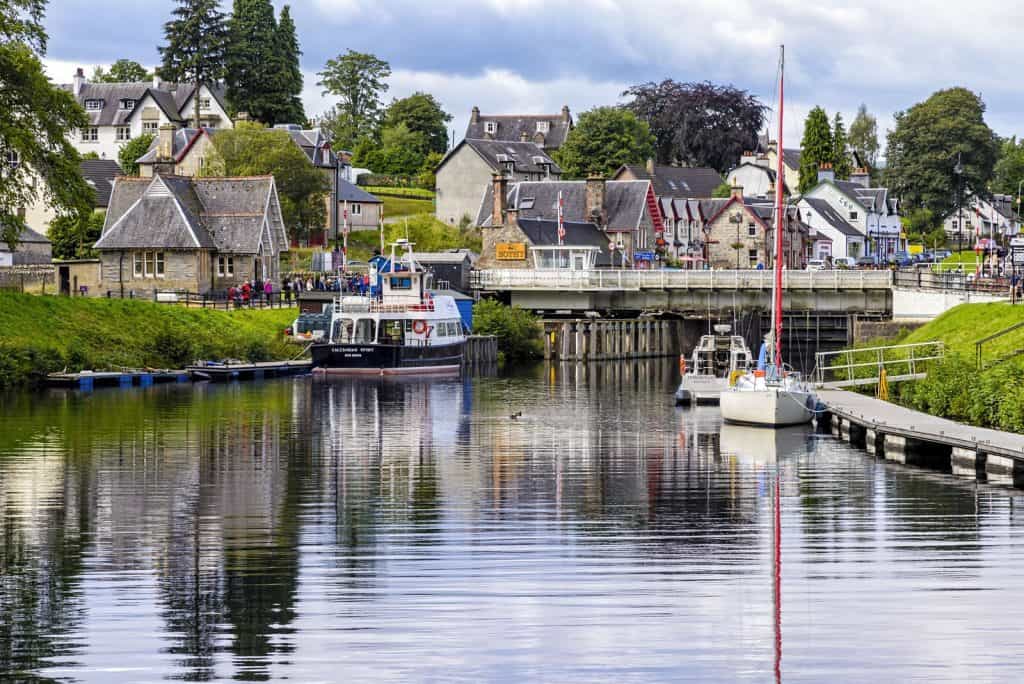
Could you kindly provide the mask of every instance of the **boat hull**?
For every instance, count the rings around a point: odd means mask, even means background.
[[[811,391],[776,387],[769,387],[762,389],[732,389],[722,392],[719,400],[722,417],[726,422],[743,425],[752,425],[776,427],[805,424],[811,421],[814,415],[815,396]]]
[[[703,404],[719,404],[720,394],[728,388],[728,379],[707,375],[686,374],[683,378],[675,395],[676,405]]]
[[[452,344],[431,346],[413,346],[370,344],[316,344],[311,347],[314,372],[335,375],[425,375],[458,373],[461,368],[465,343],[460,342]]]

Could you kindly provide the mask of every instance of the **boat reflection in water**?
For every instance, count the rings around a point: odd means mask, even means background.
[[[756,464],[775,464],[784,456],[807,453],[811,432],[805,427],[793,427],[781,429],[723,423],[720,427],[720,435],[721,453],[732,455]]]

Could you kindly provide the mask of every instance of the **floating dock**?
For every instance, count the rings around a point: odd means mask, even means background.
[[[156,383],[187,382],[190,378],[185,370],[173,370],[127,369],[120,371],[85,371],[70,373],[52,373],[47,376],[47,385],[54,387],[65,387],[89,390],[101,386],[114,386],[125,387],[138,386],[145,387]]]
[[[227,381],[247,379],[257,380],[266,378],[291,376],[309,373],[312,369],[312,362],[308,360],[294,360],[296,361],[245,363],[223,363],[207,362],[190,366],[184,370],[193,381]]]
[[[952,471],[954,476],[974,478],[994,484],[1024,487],[1024,435],[971,426],[936,417],[871,397],[841,390],[818,390],[818,397],[826,404],[831,415],[833,434],[857,446],[862,446],[870,454],[900,463],[929,466]]]

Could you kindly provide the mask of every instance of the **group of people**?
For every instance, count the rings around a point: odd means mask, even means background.
[[[246,306],[257,300],[270,302],[274,292],[273,283],[269,280],[262,281],[258,279],[254,281],[244,281],[238,286],[230,286],[227,293],[229,301],[234,303],[236,307],[241,306]]]
[[[304,279],[300,276],[285,279],[283,291],[293,293],[296,297],[302,291],[315,291],[338,292],[365,295],[373,292],[370,276],[366,274],[349,274],[329,275],[325,276],[318,274],[309,276]]]

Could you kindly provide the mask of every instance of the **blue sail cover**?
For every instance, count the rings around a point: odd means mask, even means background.
[[[767,366],[767,347],[766,343],[762,343],[759,352],[757,364],[757,370],[761,371],[765,371]]]

